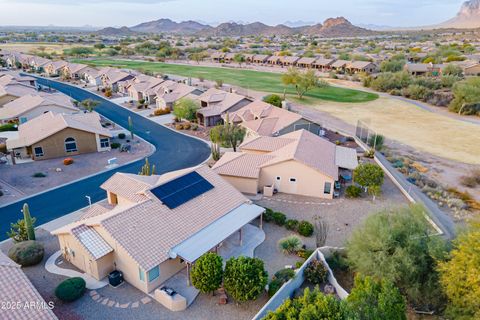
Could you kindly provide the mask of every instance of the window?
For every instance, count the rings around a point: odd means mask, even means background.
[[[331,183],[329,182],[325,182],[324,189],[324,194],[330,194],[331,192]]]
[[[282,180],[281,179],[281,177],[277,176],[276,179],[278,181]]]
[[[107,148],[111,145],[110,144],[109,138],[101,138],[100,141],[100,147],[103,148]]]
[[[296,178],[290,178],[290,182],[296,182]]]
[[[143,283],[145,280],[145,275],[143,270],[139,268],[138,267],[139,274],[139,278]]]
[[[34,150],[35,157],[40,157],[44,156],[43,149],[42,147],[35,147]]]
[[[160,273],[159,266],[156,266],[148,272],[148,281],[151,282],[158,278]]]
[[[67,153],[74,152],[78,151],[77,148],[76,142],[74,138],[70,137],[65,140],[65,149]]]

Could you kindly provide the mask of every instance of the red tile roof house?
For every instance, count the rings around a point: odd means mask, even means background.
[[[53,304],[46,302],[22,270],[21,266],[15,263],[0,251],[0,300],[3,306],[0,310],[0,319],[5,320],[59,320],[52,311]],[[14,305],[10,308],[6,308],[9,303]]]
[[[104,70],[100,70],[102,82],[103,87],[107,88],[111,88],[113,92],[118,92],[119,87],[119,83],[122,82],[132,79],[136,76],[132,74],[115,68],[108,68]]]
[[[43,67],[46,75],[50,77],[55,77],[60,75],[62,68],[68,64],[68,62],[61,60],[56,60],[58,61],[53,61],[48,63]]]
[[[176,101],[183,98],[188,98],[196,101],[203,92],[192,86],[182,83],[175,82],[168,80],[156,87],[155,96],[156,107],[159,109],[167,109],[173,110]]]
[[[79,109],[74,106],[72,102],[67,96],[61,95],[46,95],[42,96],[33,94],[28,94],[4,105],[0,110],[0,123],[13,122],[24,123],[45,113],[50,111],[56,114],[61,113],[65,113],[70,114],[79,112]]]
[[[60,72],[65,78],[70,79],[77,80],[81,79],[83,75],[85,70],[89,68],[89,66],[81,64],[71,63],[67,63],[66,65],[61,68]]]
[[[30,158],[33,160],[41,160],[94,152],[109,151],[111,134],[101,126],[99,114],[93,113],[57,114],[48,112],[18,126],[18,139],[7,139],[7,149],[12,151],[12,157],[22,159]]]
[[[332,64],[337,60],[333,59],[319,58],[315,60],[315,61],[313,64],[313,68],[318,69],[324,71],[328,71],[332,69]]]
[[[301,57],[296,63],[298,67],[305,68],[313,68],[313,65],[316,59],[317,58],[311,57]]]
[[[302,129],[305,129],[318,135],[321,129],[319,125],[303,118],[301,115],[269,104],[259,100],[258,99],[235,112],[230,113],[229,118],[231,122],[242,126],[247,129],[246,137],[259,136],[277,136],[294,131]]]
[[[126,94],[133,100],[137,101],[142,100],[149,104],[155,103],[155,92],[160,84],[166,80],[159,78],[141,74],[134,77],[135,78],[119,83],[119,92]]]
[[[102,83],[101,75],[100,71],[94,68],[90,67],[86,68],[81,71],[81,81],[82,81],[88,85],[100,86]]]
[[[153,293],[174,275],[187,268],[187,274],[192,263],[205,253],[218,248],[224,240],[237,232],[241,233],[243,227],[259,217],[261,226],[261,216],[265,209],[254,204],[207,166],[201,166],[171,172],[158,176],[144,176],[122,173],[116,173],[100,187],[107,192],[109,206],[94,205],[77,221],[53,231],[52,234],[57,235],[64,258],[78,268],[97,279],[102,279],[115,269],[121,271],[126,281],[145,293]]]
[[[299,59],[300,61],[300,57],[292,56],[281,56],[281,60],[280,61],[282,65],[287,67],[290,66],[296,66],[298,61]]]
[[[215,88],[211,88],[198,97],[202,106],[197,112],[198,123],[207,127],[216,125],[223,122],[222,116],[227,113],[236,111],[249,104],[252,101],[244,96],[233,93],[226,92]]]
[[[354,169],[358,164],[356,150],[338,146],[327,140],[305,130],[299,130],[277,137],[258,137],[245,141],[240,147],[240,152],[226,152],[212,168],[217,173],[243,193],[256,194],[263,191],[265,187],[274,188],[279,192],[313,197],[333,199],[333,189],[335,181],[339,179],[339,168],[344,168],[350,170]]]
[[[354,61],[346,66],[346,71],[352,74],[353,74],[361,72],[366,72],[364,73],[370,74],[374,73],[378,71],[378,67],[375,63],[367,61]]]

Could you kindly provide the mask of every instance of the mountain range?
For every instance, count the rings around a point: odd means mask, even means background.
[[[260,22],[248,23],[244,24],[236,22],[228,22],[222,23],[215,27],[194,21],[175,22],[169,19],[162,19],[146,22],[130,27],[126,27],[116,28],[110,27],[99,30],[98,34],[107,36],[122,35],[128,36],[137,33],[166,33],[186,35],[211,36],[240,36],[261,35],[265,36],[302,34],[323,37],[341,37],[366,36],[375,34],[375,32],[367,29],[355,26],[343,17],[328,18],[323,24],[318,24],[293,27],[282,24],[274,26],[270,26]]]
[[[471,0],[463,3],[457,15],[453,18],[437,26],[441,28],[457,28],[461,29],[476,28],[480,28],[480,0]]]

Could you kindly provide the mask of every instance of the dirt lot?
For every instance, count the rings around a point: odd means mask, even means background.
[[[34,42],[30,43],[6,43],[0,44],[0,49],[4,50],[19,51],[17,52],[29,53],[42,47],[45,48],[45,52],[50,53],[55,53],[59,54],[63,53],[63,49],[68,49],[75,46],[78,46],[78,44],[64,43],[51,43]]]
[[[0,185],[5,194],[0,199],[0,206],[12,202],[17,201],[22,197],[34,194],[99,172],[107,169],[107,160],[116,157],[119,165],[125,164],[134,160],[143,158],[147,156],[153,151],[150,144],[141,140],[136,140],[130,143],[132,147],[130,152],[120,152],[119,149],[114,149],[108,152],[92,153],[73,156],[74,163],[68,166],[63,165],[63,158],[52,159],[19,164],[15,165],[0,164]],[[47,177],[32,177],[36,173],[43,173]],[[61,172],[56,172],[57,167],[61,169]],[[111,142],[117,142],[114,138]]]

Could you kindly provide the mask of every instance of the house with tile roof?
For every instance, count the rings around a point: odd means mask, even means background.
[[[194,87],[181,82],[174,82],[170,80],[166,80],[164,83],[160,84],[155,92],[155,102],[158,109],[167,109],[173,110],[176,101],[183,98],[188,98],[194,100],[198,100],[199,96],[204,92]]]
[[[28,94],[19,98],[4,105],[0,110],[0,123],[13,122],[24,123],[45,113],[50,111],[55,114],[62,113],[70,114],[79,112],[79,109],[75,107],[69,97],[62,95],[44,95]]]
[[[18,139],[7,139],[7,149],[12,151],[12,157],[21,159],[30,158],[33,160],[41,160],[87,153],[109,151],[111,134],[101,126],[99,114],[95,113],[55,114],[50,111],[18,126]]]
[[[52,311],[53,307],[52,302],[46,302],[25,274],[22,270],[21,266],[15,263],[0,251],[0,300],[3,303],[15,303],[16,308],[2,308],[0,311],[0,318],[6,320],[23,320],[27,319],[44,320],[59,320]],[[16,303],[20,303],[18,308]]]
[[[246,137],[259,136],[278,136],[290,132],[302,129],[305,129],[318,135],[321,127],[317,124],[305,119],[300,115],[282,108],[280,108],[259,100],[255,100],[255,101],[243,107],[237,111],[229,113],[229,117],[230,121],[247,129]]]
[[[236,111],[252,102],[252,101],[245,96],[230,92],[228,92],[214,88],[211,88],[198,97],[201,107],[197,112],[198,123],[207,127],[214,126],[223,121],[222,116],[226,115],[226,113],[230,113]]]
[[[85,70],[89,68],[87,65],[67,62],[67,64],[60,69],[60,74],[64,76],[67,79],[71,79],[76,80],[81,79],[83,75]]]
[[[262,136],[247,140],[240,147],[240,152],[226,152],[212,168],[216,172],[240,191],[249,194],[256,194],[263,191],[265,187],[272,187],[279,192],[313,197],[333,199],[334,184],[339,178],[339,170],[354,170],[358,164],[357,153],[355,149],[338,146],[325,139],[306,130],[299,130],[278,137]]]
[[[171,277],[187,268],[187,274],[192,263],[205,253],[218,248],[224,240],[237,232],[241,235],[242,228],[263,214],[264,209],[254,204],[207,166],[201,166],[166,173],[162,175],[144,176],[117,172],[100,187],[106,191],[108,199],[108,206],[96,205],[86,210],[79,220],[51,232],[58,237],[64,258],[78,268],[97,279],[102,279],[115,269],[121,271],[126,281],[145,293],[152,293]]]
[[[43,68],[47,76],[52,77],[59,76],[61,73],[62,68],[64,68],[67,64],[68,66],[68,62],[61,60],[55,60],[57,61],[52,61],[44,65]]]

